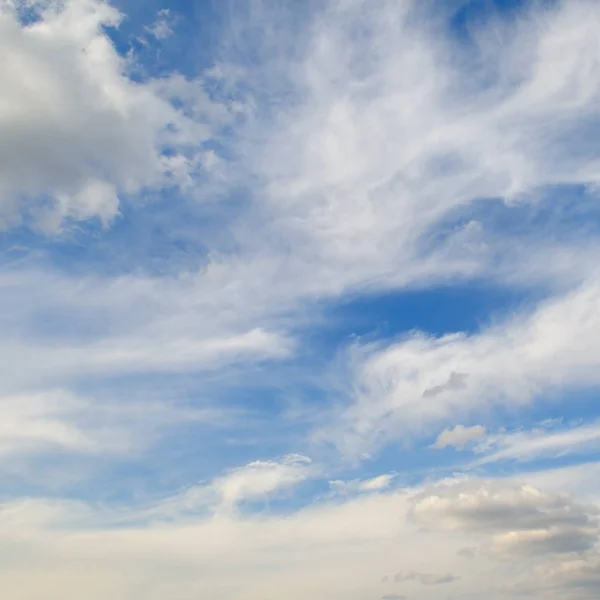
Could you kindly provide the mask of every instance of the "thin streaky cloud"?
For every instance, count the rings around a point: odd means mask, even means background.
[[[407,0],[223,3],[121,0],[0,0],[0,557],[0,587],[9,598],[150,600],[327,599],[427,600],[441,592],[459,598],[589,600],[599,595],[600,504],[597,392],[600,388],[599,179],[600,5],[593,0],[476,3]]]

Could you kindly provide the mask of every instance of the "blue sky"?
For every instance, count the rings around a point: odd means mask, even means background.
[[[0,2],[0,387],[0,586],[12,599],[230,600],[491,598],[592,599],[600,592],[600,411],[600,296],[599,245],[600,5],[596,1],[338,0],[299,3],[270,1],[6,0]]]

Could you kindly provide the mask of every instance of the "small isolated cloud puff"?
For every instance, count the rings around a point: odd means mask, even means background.
[[[221,507],[230,510],[243,501],[259,498],[265,498],[269,495],[292,487],[305,480],[309,474],[311,460],[307,457],[299,455],[290,455],[283,458],[280,462],[270,461],[256,461],[231,472],[227,475],[214,481],[211,487],[218,492],[221,499]]]
[[[462,449],[468,444],[483,438],[486,432],[486,428],[478,425],[470,427],[466,427],[462,425],[458,425],[452,429],[447,429],[440,433],[435,442],[431,447],[435,449],[444,449],[448,447],[454,447],[458,449]]]
[[[207,511],[222,514],[231,514],[244,502],[259,500],[265,501],[276,495],[289,490],[314,474],[315,470],[310,459],[306,456],[291,454],[279,460],[261,461],[254,461],[244,466],[232,470],[226,474],[213,479],[210,483],[190,488],[183,492],[164,500],[147,512],[153,514],[175,518],[181,514]]]
[[[169,9],[162,9],[158,11],[156,21],[150,26],[145,29],[158,40],[163,40],[171,36],[174,32],[172,28],[174,20]]]

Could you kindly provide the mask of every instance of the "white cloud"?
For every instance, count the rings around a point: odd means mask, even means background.
[[[486,432],[486,428],[478,425],[470,427],[466,427],[462,425],[458,425],[451,429],[447,429],[440,433],[432,447],[436,449],[443,449],[451,446],[461,450],[468,444],[476,441],[482,438]]]
[[[599,384],[600,346],[600,313],[596,310],[600,297],[600,280],[595,275],[580,287],[561,297],[555,297],[542,303],[527,315],[520,315],[471,335],[456,333],[437,338],[417,333],[387,347],[377,344],[352,346],[349,351],[347,369],[353,379],[347,388],[352,402],[340,412],[335,414],[333,425],[317,431],[317,439],[332,439],[344,452],[354,453],[377,446],[400,434],[417,437],[427,433],[436,425],[502,404],[520,406],[538,399],[544,391]],[[432,397],[423,398],[423,392],[447,380],[456,371],[469,375],[462,388],[457,389],[447,388]],[[592,431],[581,431],[581,435],[595,436]]]
[[[110,446],[110,439],[104,442],[89,432],[85,432],[69,421],[67,415],[91,408],[89,403],[65,393],[56,392],[29,396],[19,396],[0,399],[3,417],[0,427],[0,454],[5,456],[13,453],[39,451],[48,448],[56,448],[86,453],[95,452]]]
[[[328,482],[334,493],[340,493],[346,496],[350,494],[363,493],[382,492],[388,490],[397,474],[394,473],[390,474],[383,474],[369,479],[345,481],[343,480],[334,480]]]
[[[256,8],[264,49],[296,46],[294,53],[270,52],[271,60],[241,74],[260,91],[240,111],[248,119],[233,135],[229,167],[200,146],[212,135],[208,122],[220,123],[241,107],[212,105],[202,82],[175,76],[136,85],[100,26],[118,21],[119,15],[105,3],[83,0],[46,13],[41,20],[24,27],[4,7],[0,20],[0,53],[11,57],[0,69],[6,88],[0,96],[0,200],[6,227],[24,217],[51,231],[67,220],[97,218],[108,224],[118,211],[118,197],[176,185],[197,197],[207,193],[198,172],[214,172],[220,184],[253,188],[242,210],[209,238],[213,260],[202,273],[152,279],[139,276],[77,278],[33,271],[3,274],[0,304],[6,329],[0,343],[1,381],[15,426],[4,428],[5,452],[52,446],[79,453],[115,447],[105,430],[70,419],[70,401],[28,396],[22,389],[124,374],[207,371],[238,362],[289,357],[295,346],[288,332],[297,330],[312,301],[368,289],[395,288],[477,275],[522,282],[533,272],[539,280],[586,281],[532,311],[476,333],[435,337],[412,335],[392,345],[355,346],[350,352],[348,393],[352,401],[322,432],[343,450],[357,454],[397,438],[436,432],[489,405],[528,403],[545,391],[599,382],[600,284],[594,270],[598,251],[587,238],[568,246],[557,260],[546,259],[554,239],[538,246],[534,234],[516,242],[468,217],[465,224],[446,230],[456,213],[492,196],[516,203],[533,202],[538,188],[560,183],[593,184],[600,173],[594,140],[582,134],[598,112],[598,5],[582,1],[565,2],[497,32],[498,48],[485,26],[470,59],[448,46],[442,33],[413,19],[416,2],[333,2],[307,27],[278,28]],[[400,572],[405,586],[440,583],[450,572],[460,597],[519,574],[515,565],[497,568],[497,558],[539,559],[588,551],[598,537],[594,513],[570,498],[524,486],[474,482],[426,493],[412,501],[409,492],[390,492],[391,475],[343,483],[357,496],[284,514],[241,515],[240,506],[288,493],[319,470],[299,456],[251,463],[137,514],[92,516],[86,506],[70,521],[73,504],[52,508],[16,501],[1,512],[0,586],[9,597],[154,599],[267,597],[353,599],[379,595],[381,572]],[[466,536],[486,547],[466,567],[458,553]],[[479,432],[457,428],[442,433],[438,442],[458,444]],[[584,584],[596,562],[587,557],[570,570]],[[412,517],[436,531],[422,532],[403,520],[412,505]],[[64,319],[55,331],[44,330],[48,315]],[[228,84],[236,64],[219,68]],[[179,151],[166,159],[160,149],[171,144]],[[185,112],[174,110],[172,100],[185,104]],[[146,523],[123,528],[125,520]],[[427,599],[427,590],[409,596]]]
[[[593,533],[593,512],[568,497],[517,486],[512,482],[470,481],[469,485],[441,486],[416,494],[410,490],[357,497],[347,501],[323,502],[300,509],[289,509],[283,514],[245,515],[226,513],[196,517],[181,512],[166,524],[160,515],[136,508],[95,507],[82,502],[38,500],[5,502],[0,509],[0,580],[6,593],[29,597],[64,598],[65,588],[94,600],[109,596],[126,600],[138,597],[140,589],[146,590],[148,600],[158,600],[169,593],[185,600],[209,593],[224,600],[236,598],[249,590],[257,597],[283,597],[297,600],[311,594],[340,600],[382,596],[382,575],[396,573],[385,581],[385,594],[400,593],[418,600],[430,600],[433,587],[452,585],[452,592],[464,598],[490,590],[490,598],[518,598],[523,574],[537,573],[535,593],[552,589],[540,574],[546,573],[556,588],[579,590],[593,581],[594,554],[584,553],[566,533],[587,527]],[[254,498],[276,488],[256,475],[256,467],[248,465],[212,482],[248,476],[256,481],[242,493]],[[466,540],[474,537],[486,546],[485,551],[466,560],[457,554]],[[442,525],[443,532],[418,530],[406,517],[412,513],[420,522],[434,528]],[[274,464],[303,464],[297,456]],[[512,592],[498,592],[507,580],[514,584]],[[525,551],[534,543],[541,547],[535,556]],[[450,517],[455,535],[449,532],[445,518]],[[103,581],[101,586],[89,586],[96,577]],[[236,574],[234,584],[227,577],[234,569]],[[540,542],[543,537],[553,539],[552,543]]]
[[[532,486],[507,484],[501,481],[467,480],[449,484],[443,483],[430,490],[426,490],[416,499],[412,511],[413,516],[418,522],[445,530],[493,531],[536,530],[556,525],[579,526],[587,525],[591,519],[584,506],[576,505],[568,494],[544,492]]]
[[[384,474],[361,482],[360,487],[360,491],[379,491],[387,489],[391,484],[396,474]]]
[[[173,18],[170,9],[162,9],[158,11],[156,20],[152,25],[146,28],[149,33],[158,40],[163,40],[173,35],[174,32],[172,28],[173,24]]]
[[[523,478],[540,488],[555,492],[567,491],[588,502],[600,504],[600,462],[593,461],[573,466],[550,468],[540,472],[532,468],[522,473]]]
[[[597,422],[592,424],[554,430],[535,429],[531,431],[523,431],[490,435],[475,447],[475,451],[485,455],[476,462],[483,464],[506,460],[530,461],[540,458],[554,458],[559,456],[584,454],[594,452],[600,445],[600,426]]]
[[[104,299],[122,333],[76,345],[51,340],[53,359],[35,336],[7,344],[5,351],[12,373],[35,346],[40,365],[68,377],[71,369],[107,373],[112,369],[127,371],[152,368],[191,369],[204,364],[220,365],[236,356],[282,357],[292,348],[282,331],[281,315],[305,306],[304,302],[364,286],[401,286],[420,281],[481,273],[490,255],[481,229],[475,222],[451,235],[449,242],[430,248],[428,234],[456,208],[479,196],[502,196],[554,181],[560,171],[549,150],[563,146],[550,140],[527,145],[519,136],[546,136],[558,110],[563,116],[572,104],[559,104],[536,73],[546,48],[561,43],[555,32],[564,27],[579,41],[592,31],[597,11],[580,2],[544,14],[543,21],[507,41],[507,79],[498,79],[496,94],[470,89],[473,96],[455,104],[444,82],[471,73],[463,64],[449,65],[440,38],[413,25],[396,3],[383,3],[369,12],[364,27],[379,44],[360,49],[368,73],[363,80],[352,66],[352,24],[364,20],[358,3],[323,13],[301,47],[300,63],[287,70],[287,83],[305,99],[288,112],[283,106],[276,121],[266,121],[248,105],[248,120],[232,141],[238,173],[233,182],[251,181],[255,191],[243,220],[236,220],[231,230],[214,236],[216,249],[229,248],[233,237],[239,255],[221,251],[206,273],[185,282],[128,278],[115,282],[47,281],[42,283],[76,289],[77,301],[66,295],[61,311],[78,303],[83,313],[99,303],[85,293]],[[133,86],[108,39],[98,31],[100,23],[120,16],[103,3],[85,2],[48,13],[43,21],[24,28],[4,14],[18,48],[27,47],[41,60],[52,55],[54,42],[43,32],[55,32],[64,57],[65,73],[46,69],[54,90],[83,104],[59,115],[81,114],[89,125],[94,123],[98,87],[107,95],[110,122],[97,130],[111,139],[95,141],[85,129],[72,124],[57,138],[70,143],[64,152],[36,146],[36,137],[18,134],[35,145],[27,157],[85,157],[89,141],[109,178],[85,170],[63,188],[54,186],[56,165],[31,164],[43,193],[62,198],[50,216],[86,218],[95,213],[107,221],[117,208],[114,200],[120,189],[167,185],[165,169],[177,170],[176,183],[193,189],[197,162],[179,155],[167,165],[157,152],[167,141],[186,149],[211,135],[207,122],[227,120],[229,107],[211,104],[201,81],[188,81],[178,75]],[[516,87],[506,84],[514,66],[509,57],[524,47],[521,63],[534,65]],[[561,121],[576,128],[579,116],[593,112],[595,87],[575,102],[578,112]],[[564,179],[592,179],[589,155],[579,155],[577,169],[570,164]],[[282,66],[268,61],[262,67],[267,93],[276,91]],[[433,375],[420,394],[452,381],[452,371]],[[525,129],[521,120],[537,115],[540,103],[549,102],[546,118]],[[577,43],[578,51],[594,69],[594,46]],[[121,310],[119,294],[152,308]],[[582,63],[570,56],[564,72],[578,73]],[[144,323],[132,313],[150,311],[160,303],[149,322]],[[221,68],[250,78],[253,73],[233,65]],[[173,98],[185,104],[185,116],[171,108]],[[27,322],[33,317],[22,306],[11,306]],[[521,181],[521,169],[539,174]],[[95,49],[90,55],[78,51],[88,43]],[[29,291],[36,294],[42,286],[38,279]],[[569,265],[582,263],[575,250]],[[530,107],[531,87],[539,103]],[[284,30],[276,40],[287,44]],[[75,77],[86,66],[86,78]],[[86,28],[72,25],[83,18]],[[446,393],[440,388],[435,398],[444,398]],[[45,118],[40,126],[59,121]],[[19,173],[7,163],[7,173]],[[20,111],[28,108],[10,100]],[[587,19],[574,18],[585,10]],[[503,133],[512,130],[515,141]]]
[[[600,16],[596,5],[583,1],[560,3],[555,9],[537,12],[515,24],[482,26],[469,58],[448,44],[441,30],[419,25],[419,3],[386,1],[373,6],[362,2],[329,4],[316,19],[308,34],[284,30],[279,38],[265,35],[264,48],[279,44],[286,48],[286,36],[298,41],[297,59],[284,69],[280,60],[267,60],[256,75],[262,93],[264,86],[297,93],[298,101],[280,110],[274,123],[259,119],[245,158],[265,183],[266,205],[261,212],[261,226],[268,234],[269,245],[294,250],[293,275],[303,274],[301,262],[311,263],[310,287],[332,295],[346,288],[401,286],[416,280],[441,279],[499,271],[530,270],[528,252],[536,253],[536,245],[525,240],[511,241],[521,247],[517,259],[505,238],[496,239],[475,219],[448,232],[443,242],[436,243],[436,229],[458,209],[485,198],[506,198],[527,203],[530,192],[541,186],[571,182],[585,184],[598,180],[597,152],[581,148],[578,131],[597,113],[599,55],[597,43],[592,43]],[[535,268],[547,274],[558,266],[536,259]],[[548,73],[557,54],[561,55],[561,67],[550,81]],[[257,224],[252,221],[239,234],[250,240]],[[358,39],[354,33],[358,25],[362,33]],[[258,12],[268,23],[270,15]]]
[[[537,583],[545,587],[557,589],[562,591],[563,597],[587,599],[594,600],[597,596],[597,591],[600,586],[600,556],[592,554],[592,555],[557,562],[537,570]]]
[[[141,399],[132,398],[131,394],[118,398],[105,392],[85,396],[59,389],[0,396],[0,409],[2,413],[0,424],[0,455],[3,459],[0,472],[42,480],[40,474],[26,468],[28,458],[42,458],[49,453],[83,457],[88,456],[119,457],[133,457],[175,426],[182,423],[209,423],[215,427],[234,420],[234,415],[225,413],[213,407],[178,405],[173,398],[168,402],[147,396]]]
[[[288,489],[298,484],[307,478],[310,472],[310,461],[307,457],[296,455],[291,455],[284,458],[281,462],[267,461],[255,461],[242,468],[234,470],[227,475],[214,481],[211,486],[219,494],[221,501],[220,506],[228,510],[232,510],[240,501],[266,498],[274,493]]]
[[[382,572],[393,572],[400,564],[423,573],[429,568],[444,570],[449,556],[452,569],[459,566],[461,560],[452,558],[455,545],[441,538],[431,547],[432,538],[404,528],[401,521],[406,509],[406,498],[401,495],[373,495],[349,503],[319,505],[289,514],[239,518],[223,514],[214,518],[176,520],[170,523],[147,524],[135,528],[110,525],[111,515],[102,510],[91,510],[84,505],[38,502],[16,502],[4,506],[0,513],[4,550],[20,545],[20,552],[12,555],[12,567],[5,570],[4,553],[0,551],[0,580],[5,591],[33,595],[43,592],[47,599],[64,597],[64,588],[80,593],[87,588],[87,597],[94,600],[107,593],[112,597],[128,600],[147,588],[147,598],[157,600],[169,594],[185,599],[207,594],[227,600],[247,591],[262,597],[284,596],[293,600],[324,593],[331,599],[359,598],[379,592]],[[102,586],[88,588],[88,582],[101,575]],[[236,571],[234,586],[226,582],[226,576]],[[28,574],[20,584],[17,572]],[[61,566],[66,560],[70,566],[69,572]],[[36,555],[41,562],[31,561]]]
[[[12,391],[39,385],[43,382],[64,382],[85,374],[99,377],[115,374],[158,372],[193,372],[211,370],[236,362],[286,358],[293,352],[294,343],[283,331],[266,329],[281,326],[264,319],[265,306],[253,304],[250,289],[246,295],[238,295],[232,288],[237,285],[228,268],[215,267],[208,273],[164,281],[147,277],[102,278],[92,277],[84,279],[37,272],[4,273],[0,278],[0,287],[4,293],[0,304],[10,324],[0,345],[2,379],[1,388]],[[50,318],[61,324],[53,330],[44,332],[43,323]],[[245,277],[253,277],[249,270]]]
[[[467,480],[450,485],[442,484],[425,491],[415,498],[411,513],[412,518],[423,526],[440,530],[461,532],[468,536],[479,538],[485,551],[495,555],[515,556],[522,555],[540,559],[549,554],[581,553],[592,549],[599,540],[598,507],[579,504],[568,494],[544,492],[532,486],[498,480],[493,481]]]
[[[536,530],[522,531],[512,531],[494,536],[490,550],[495,553],[513,555],[518,554],[536,557],[546,554],[557,554],[580,553],[590,550],[595,546],[598,540],[598,529],[561,528]]]
[[[105,226],[119,213],[119,195],[140,193],[143,189],[184,185],[189,175],[187,167],[177,172],[173,169],[187,144],[199,145],[211,136],[207,118],[186,117],[183,112],[174,109],[170,98],[156,91],[157,82],[136,85],[127,75],[128,64],[116,51],[102,27],[118,25],[123,15],[103,0],[73,0],[52,2],[17,2],[0,6],[0,77],[3,82],[0,98],[0,215],[4,229],[24,218],[49,231],[58,229],[65,219],[84,220],[97,217]],[[18,19],[19,10],[26,7],[39,13],[40,19],[25,24]],[[214,116],[210,101],[205,97],[195,106]],[[168,158],[161,153],[168,144],[176,155]]]
[[[184,514],[204,513],[212,511],[222,515],[230,514],[235,511],[245,502],[266,502],[270,499],[286,493],[310,477],[315,477],[317,470],[312,466],[310,458],[300,455],[288,455],[279,460],[263,461],[254,461],[242,467],[236,468],[206,484],[195,486],[162,501],[147,511],[148,515],[160,515],[172,518],[177,518]]]

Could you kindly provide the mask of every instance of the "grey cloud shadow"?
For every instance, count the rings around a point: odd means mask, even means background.
[[[445,383],[426,389],[421,396],[424,398],[434,397],[446,391],[458,391],[466,388],[466,380],[469,378],[467,373],[453,372]]]

